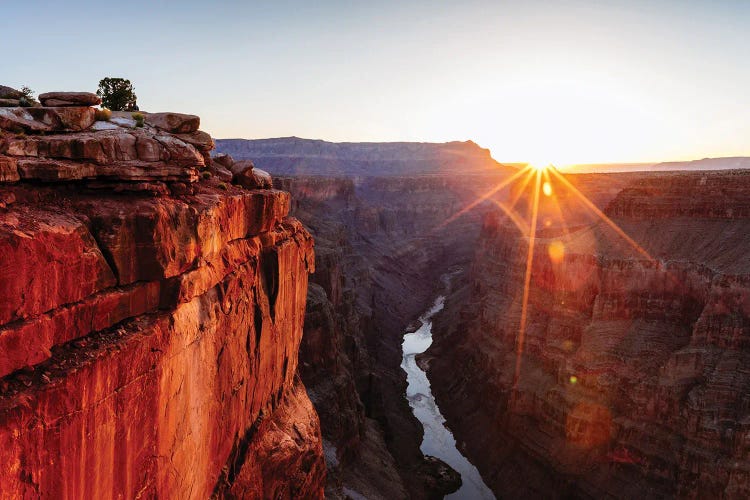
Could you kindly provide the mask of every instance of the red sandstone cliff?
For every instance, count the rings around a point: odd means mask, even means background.
[[[198,129],[198,118],[182,115],[147,115],[145,128],[135,128],[126,115],[110,122],[94,122],[92,107],[75,106],[27,109],[3,108],[0,118],[0,386],[0,498],[36,497],[69,498],[208,498],[322,498],[325,474],[318,418],[297,375],[298,349],[301,340],[309,272],[314,270],[313,243],[308,231],[288,215],[289,194],[264,187],[262,173],[230,170],[208,158],[214,141]]]
[[[601,221],[571,231],[542,234],[532,266],[528,321],[518,384],[513,388],[527,242],[513,226],[494,220],[486,224],[468,280],[450,299],[434,330],[436,341],[430,351],[429,372],[442,412],[486,480],[499,496],[655,498],[746,498],[750,493],[750,349],[750,221],[747,204],[750,176],[746,171],[647,176],[628,185],[608,204],[607,212],[615,223],[655,258],[652,262],[634,250]],[[562,242],[564,258],[547,251],[554,241]]]

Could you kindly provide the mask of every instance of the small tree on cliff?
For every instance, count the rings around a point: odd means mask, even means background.
[[[99,87],[96,94],[102,99],[102,106],[114,111],[131,110],[135,109],[137,96],[134,92],[133,86],[128,79],[107,77],[99,81]]]

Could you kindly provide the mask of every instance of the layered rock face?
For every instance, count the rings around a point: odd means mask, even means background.
[[[425,459],[419,451],[423,431],[405,400],[406,376],[400,368],[402,336],[407,324],[422,313],[440,287],[439,276],[456,264],[468,263],[486,205],[451,221],[452,217],[503,176],[490,177],[435,176],[347,178],[300,177],[276,178],[277,186],[292,192],[294,214],[309,228],[316,238],[316,273],[312,276],[301,355],[301,374],[320,416],[329,470],[328,496],[335,499],[357,494],[370,498],[443,498],[450,486],[438,480],[440,464]]]
[[[750,493],[749,457],[750,381],[748,339],[750,335],[750,217],[746,208],[750,174],[743,172],[648,174],[629,183],[612,201],[600,204],[613,222],[651,257],[636,249],[602,220],[572,228],[550,228],[539,232],[530,277],[527,323],[519,357],[519,339],[528,239],[499,215],[486,219],[469,278],[457,287],[434,326],[435,342],[426,360],[438,403],[460,442],[498,496],[653,498],[746,498]]]
[[[321,498],[326,477],[318,419],[297,373],[309,273],[315,269],[312,237],[295,218],[288,217],[290,194],[276,189],[245,189],[226,168],[210,161],[211,137],[198,130],[197,116],[149,113],[142,128],[128,116],[117,116],[107,123],[78,119],[77,127],[45,121],[48,114],[23,116],[22,108],[7,108],[0,126],[0,376],[0,498],[36,497],[69,498],[208,498]],[[40,95],[55,110],[86,108],[79,116],[92,115],[75,94]]]

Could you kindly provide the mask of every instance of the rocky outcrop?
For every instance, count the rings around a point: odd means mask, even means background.
[[[129,498],[148,497],[321,498],[326,474],[318,421],[297,374],[298,350],[302,335],[308,274],[314,270],[313,240],[299,222],[288,216],[289,193],[272,189],[249,190],[217,180],[207,150],[147,123],[142,129],[120,125],[36,136],[34,126],[19,134],[13,125],[0,131],[0,253],[0,462],[0,498],[47,497]],[[80,104],[69,95],[45,96],[40,97]],[[192,127],[172,127],[176,134],[197,133]]]
[[[750,492],[747,449],[748,393],[750,374],[747,369],[750,305],[749,218],[746,210],[747,172],[648,175],[627,185],[614,199],[600,203],[615,223],[653,258],[631,246],[602,220],[572,228],[546,228],[537,240],[530,281],[527,318],[522,354],[518,357],[527,239],[497,215],[486,220],[468,279],[459,284],[434,324],[435,343],[426,358],[434,394],[453,431],[496,494],[503,497],[540,496],[555,498],[665,498],[746,498]]]

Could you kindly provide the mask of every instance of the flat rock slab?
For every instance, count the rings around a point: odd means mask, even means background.
[[[69,131],[81,131],[90,127],[95,121],[95,112],[94,108],[81,106],[73,107],[44,107],[28,108],[29,114],[36,120],[50,126],[52,130]]]
[[[145,122],[152,126],[172,133],[187,134],[197,131],[200,125],[200,118],[195,115],[182,114],[178,113],[164,112],[166,113],[150,113],[145,115]]]
[[[30,107],[26,108],[16,107],[0,107],[0,128],[12,131],[37,132],[76,131],[81,131],[90,127],[95,122],[95,108],[77,106],[64,108],[50,107]]]
[[[91,106],[101,104],[101,100],[96,94],[88,92],[47,92],[39,95],[39,99],[43,106],[55,107],[78,106]]]
[[[22,131],[25,132],[48,132],[54,130],[49,125],[35,120],[33,116],[29,113],[28,108],[8,108],[0,107],[0,129],[8,130],[14,132]]]

